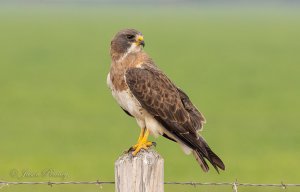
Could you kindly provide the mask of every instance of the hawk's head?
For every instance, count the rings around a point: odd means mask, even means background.
[[[134,29],[125,29],[120,31],[116,34],[111,42],[111,50],[110,48],[111,55],[113,59],[118,59],[122,57],[124,55],[133,52],[138,52],[142,50],[143,49],[141,48],[145,46],[144,39],[142,33]]]

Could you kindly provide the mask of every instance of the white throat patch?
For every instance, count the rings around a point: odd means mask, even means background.
[[[120,62],[125,58],[126,58],[128,54],[133,53],[140,52],[142,50],[142,46],[135,44],[137,43],[132,43],[132,44],[127,50],[127,52],[122,55],[122,58],[121,56],[119,60],[118,58],[118,62]]]

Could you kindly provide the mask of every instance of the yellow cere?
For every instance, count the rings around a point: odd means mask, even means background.
[[[137,41],[140,42],[144,40],[144,37],[140,35],[137,36]]]

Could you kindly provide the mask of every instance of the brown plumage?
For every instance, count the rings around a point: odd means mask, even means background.
[[[192,103],[187,95],[182,90],[175,86],[167,76],[160,70],[156,66],[152,60],[142,49],[144,42],[141,33],[133,29],[127,29],[119,32],[113,39],[111,45],[111,51],[112,63],[110,72],[108,75],[108,84],[112,91],[113,95],[124,111],[128,114],[136,118],[137,122],[142,129],[144,128],[154,135],[162,135],[169,139],[179,143],[183,148],[186,153],[192,152],[200,165],[205,172],[209,170],[206,159],[211,163],[216,170],[220,169],[224,170],[225,167],[221,159],[212,151],[203,137],[198,134],[198,131],[202,129],[205,119],[203,116]]]

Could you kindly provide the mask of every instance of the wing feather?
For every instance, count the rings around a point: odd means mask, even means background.
[[[183,143],[195,151],[194,153],[198,156],[196,158],[204,171],[208,171],[208,167],[204,159],[204,157],[210,161],[218,171],[217,167],[224,169],[225,167],[223,163],[210,149],[205,141],[197,132],[202,127],[205,120],[203,116],[195,107],[184,92],[175,86],[168,78],[165,74],[152,65],[143,64],[140,68],[131,68],[126,71],[125,76],[126,82],[131,92],[140,103],[142,107],[146,109],[155,119],[163,125],[165,129],[181,142]]]

